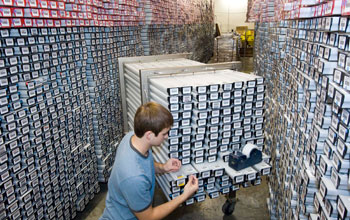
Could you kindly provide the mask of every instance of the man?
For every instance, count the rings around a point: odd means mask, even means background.
[[[129,219],[152,220],[161,219],[165,217],[194,194],[198,188],[198,181],[196,177],[190,176],[182,194],[174,199],[156,207],[152,207],[155,184],[155,173],[177,172],[181,166],[181,162],[176,159],[170,159],[164,164],[154,162],[153,159],[151,147],[160,145],[164,140],[168,138],[168,133],[173,123],[173,119],[171,113],[165,108],[159,104],[151,102],[139,107],[134,118],[134,131],[127,134],[122,140],[118,148],[113,168],[108,184],[108,192],[106,200],[106,207],[100,220],[105,220],[109,219],[120,220]]]

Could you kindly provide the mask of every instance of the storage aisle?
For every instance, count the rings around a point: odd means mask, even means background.
[[[199,219],[203,220],[232,219],[240,220],[247,219],[256,220],[258,215],[260,220],[270,219],[268,212],[266,200],[269,196],[267,181],[267,178],[263,177],[260,185],[247,188],[242,188],[237,192],[238,201],[236,204],[235,210],[232,216],[224,216],[224,215],[221,209],[226,200],[224,196],[214,199],[207,199],[203,202],[194,204],[189,206],[185,206],[178,208],[165,219],[170,220],[174,219],[185,220]],[[101,192],[95,196],[95,198],[90,202],[85,211],[77,216],[77,219],[96,220],[102,215],[105,204],[105,199],[107,192],[107,185],[103,184],[101,187]],[[243,67],[242,71],[248,73],[253,72],[253,57],[243,57],[241,59]],[[155,193],[155,197],[153,206],[159,205],[167,201],[161,189],[157,186]]]

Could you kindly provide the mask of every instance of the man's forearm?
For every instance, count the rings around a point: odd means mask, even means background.
[[[153,208],[152,213],[152,214],[149,219],[156,220],[165,218],[168,215],[176,209],[177,207],[188,199],[184,194],[181,194],[181,195],[170,201],[158,206]]]
[[[135,216],[140,220],[155,220],[162,219],[168,215],[182,203],[183,203],[193,194],[198,190],[198,180],[195,176],[191,175],[188,180],[188,183],[185,185],[183,193],[177,197],[172,200],[168,202],[153,208],[154,207],[150,206],[145,210],[141,212],[135,212]]]
[[[154,161],[155,173],[157,174],[161,174],[165,173],[164,166],[164,164],[160,163],[158,163]]]

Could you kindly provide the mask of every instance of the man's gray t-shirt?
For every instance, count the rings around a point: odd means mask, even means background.
[[[100,220],[115,219],[113,220],[136,219],[136,218],[132,211],[137,212],[146,210],[152,203],[153,199],[155,184],[155,173],[153,157],[151,149],[148,151],[148,155],[144,156],[133,147],[131,143],[131,138],[134,133],[130,131],[122,140],[118,147],[116,157],[108,183],[108,191],[106,201],[106,207]]]

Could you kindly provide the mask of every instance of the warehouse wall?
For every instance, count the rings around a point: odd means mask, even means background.
[[[238,26],[248,26],[249,30],[254,28],[254,23],[245,23],[246,17],[248,0],[217,0],[214,2],[215,6],[214,13],[215,19],[215,23],[218,23],[220,27],[222,32],[227,32],[232,30],[230,29],[235,29],[237,25]]]
[[[163,54],[195,51],[193,58],[197,60],[208,60],[212,53],[213,46],[213,12],[210,1],[204,0],[193,2],[182,0],[163,0],[160,5],[158,0],[125,0],[106,2],[102,0],[71,2],[59,1],[43,1],[38,5],[36,1],[26,4],[24,0],[16,4],[11,1],[1,2],[0,25],[0,219],[18,219],[22,216],[26,219],[73,219],[79,211],[83,211],[88,202],[100,191],[99,182],[106,182],[111,172],[118,144],[123,135],[121,114],[122,110],[118,69],[118,58],[146,55],[146,48],[150,54]]]
[[[324,217],[328,219],[348,219],[350,211],[349,204],[349,146],[349,98],[345,98],[343,103],[343,97],[349,97],[349,69],[347,63],[349,56],[347,44],[345,39],[349,39],[348,24],[348,6],[342,7],[340,0],[325,2],[312,2],[306,7],[303,2],[297,1],[282,4],[278,1],[256,1],[249,17],[256,20],[255,57],[255,63],[256,74],[264,76],[266,84],[265,121],[266,145],[271,152],[272,170],[273,175],[269,179],[270,196],[268,203],[271,219],[320,219]],[[315,11],[319,12],[316,17],[311,13],[294,13],[300,11]]]

